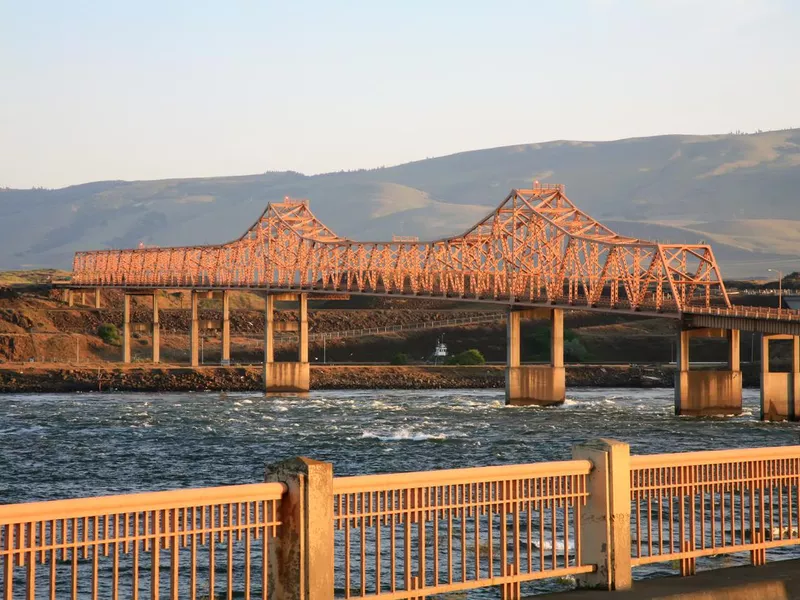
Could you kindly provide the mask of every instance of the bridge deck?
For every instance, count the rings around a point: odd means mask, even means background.
[[[688,577],[671,576],[635,581],[633,589],[626,591],[613,591],[579,590],[541,595],[528,598],[527,600],[589,600],[601,600],[605,598],[617,600],[637,600],[667,598],[680,598],[686,600],[712,600],[717,598],[731,600],[757,599],[762,600],[800,600],[800,560],[785,560],[768,563],[758,567],[748,566],[724,568],[701,572],[694,576]]]
[[[199,285],[190,283],[166,286],[109,284],[102,285],[73,283],[68,281],[53,281],[53,287],[67,289],[92,289],[96,288],[125,290],[143,293],[154,289],[167,290],[187,290],[192,289],[200,291],[222,290],[247,291],[258,293],[276,292],[307,293],[311,295],[329,296],[333,293],[369,296],[429,299],[529,308],[556,308],[607,313],[641,315],[684,321],[688,326],[721,329],[735,329],[773,334],[800,335],[800,311],[796,310],[745,306],[695,306],[687,307],[681,312],[674,303],[662,302],[660,309],[654,302],[643,302],[635,309],[623,306],[612,306],[608,297],[602,297],[593,305],[587,305],[584,297],[578,297],[572,302],[559,301],[551,303],[544,298],[539,301],[522,300],[499,296],[495,298],[475,297],[452,294],[444,295],[425,293],[392,293],[383,291],[321,290],[307,287],[226,285]]]

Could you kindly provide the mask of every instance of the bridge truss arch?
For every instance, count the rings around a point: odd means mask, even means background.
[[[99,250],[75,253],[71,284],[86,286],[186,288],[227,288],[345,292],[380,295],[417,296],[519,304],[679,313],[695,308],[727,307],[731,306],[711,246],[703,244],[662,244],[618,235],[576,207],[565,195],[564,185],[535,184],[531,189],[513,189],[497,208],[463,234],[427,242],[400,237],[389,241],[358,241],[338,236],[311,213],[307,201],[288,200],[269,204],[258,220],[240,238],[226,244],[182,247],[151,247],[122,250]]]

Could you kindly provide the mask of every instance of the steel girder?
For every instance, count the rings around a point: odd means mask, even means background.
[[[579,210],[566,196],[562,185],[542,185],[511,191],[501,205],[464,234],[429,242],[419,242],[411,238],[395,238],[391,241],[364,242],[339,237],[315,217],[304,200],[272,203],[240,239],[221,245],[181,247],[148,247],[135,249],[76,252],[71,282],[77,285],[116,286],[293,289],[452,298],[600,308],[683,312],[694,307],[731,306],[710,245],[662,244],[620,236]]]

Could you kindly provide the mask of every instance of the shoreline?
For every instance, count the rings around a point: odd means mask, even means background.
[[[141,392],[240,391],[259,392],[263,390],[261,366],[200,367],[174,366],[54,365],[46,367],[31,364],[15,365],[0,365],[0,393]],[[311,365],[311,390],[336,390],[400,389],[411,390],[438,389],[495,389],[504,387],[504,365],[468,366],[405,366]],[[567,387],[648,388],[672,388],[674,384],[674,366],[610,365],[569,365],[566,372]],[[743,369],[744,387],[758,387],[758,374],[756,369]]]

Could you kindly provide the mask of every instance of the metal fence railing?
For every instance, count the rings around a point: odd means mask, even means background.
[[[308,599],[326,598],[403,600],[499,585],[503,600],[519,600],[523,582],[574,575],[579,583],[613,589],[630,587],[631,567],[660,562],[678,562],[682,574],[694,573],[697,558],[749,551],[752,564],[765,564],[767,550],[800,543],[800,446],[637,456],[630,457],[627,445],[609,440],[598,440],[574,447],[571,461],[334,478],[331,464],[298,458],[269,467],[270,483],[28,503],[0,506],[0,586],[4,600],[46,598],[217,598]]]
[[[637,456],[631,458],[631,486],[632,506],[631,517],[633,565],[676,560],[681,560],[681,571],[686,574],[694,571],[695,559],[705,556],[750,551],[753,564],[764,564],[766,549],[780,546],[800,544],[798,516],[800,475],[800,446]]]
[[[160,589],[169,590],[169,598],[185,597],[198,598],[217,598],[217,591],[234,590],[234,577],[247,597],[267,598],[267,560],[269,544],[278,527],[277,504],[286,488],[281,482],[259,484],[52,501],[0,506],[0,558],[3,564],[1,581],[5,599],[22,598],[160,598]]]
[[[507,317],[505,312],[496,311],[467,317],[457,317],[445,319],[438,319],[408,324],[392,325],[376,327],[326,332],[314,332],[309,334],[309,341],[315,341],[373,336],[429,329],[436,329],[468,325],[488,324],[503,320]],[[275,339],[282,342],[294,340],[298,336],[297,332],[276,332]]]
[[[728,308],[722,307],[692,307],[684,311],[688,314],[697,314],[726,317],[733,317],[768,320],[793,321],[800,321],[800,311],[792,309],[760,307],[741,305],[736,305]]]
[[[519,584],[530,580],[591,572],[595,566],[581,564],[581,510],[588,497],[586,479],[592,467],[588,460],[564,462],[342,478],[334,478],[334,517],[336,528],[336,579],[342,597],[411,598],[500,584],[506,598],[519,598]]]

